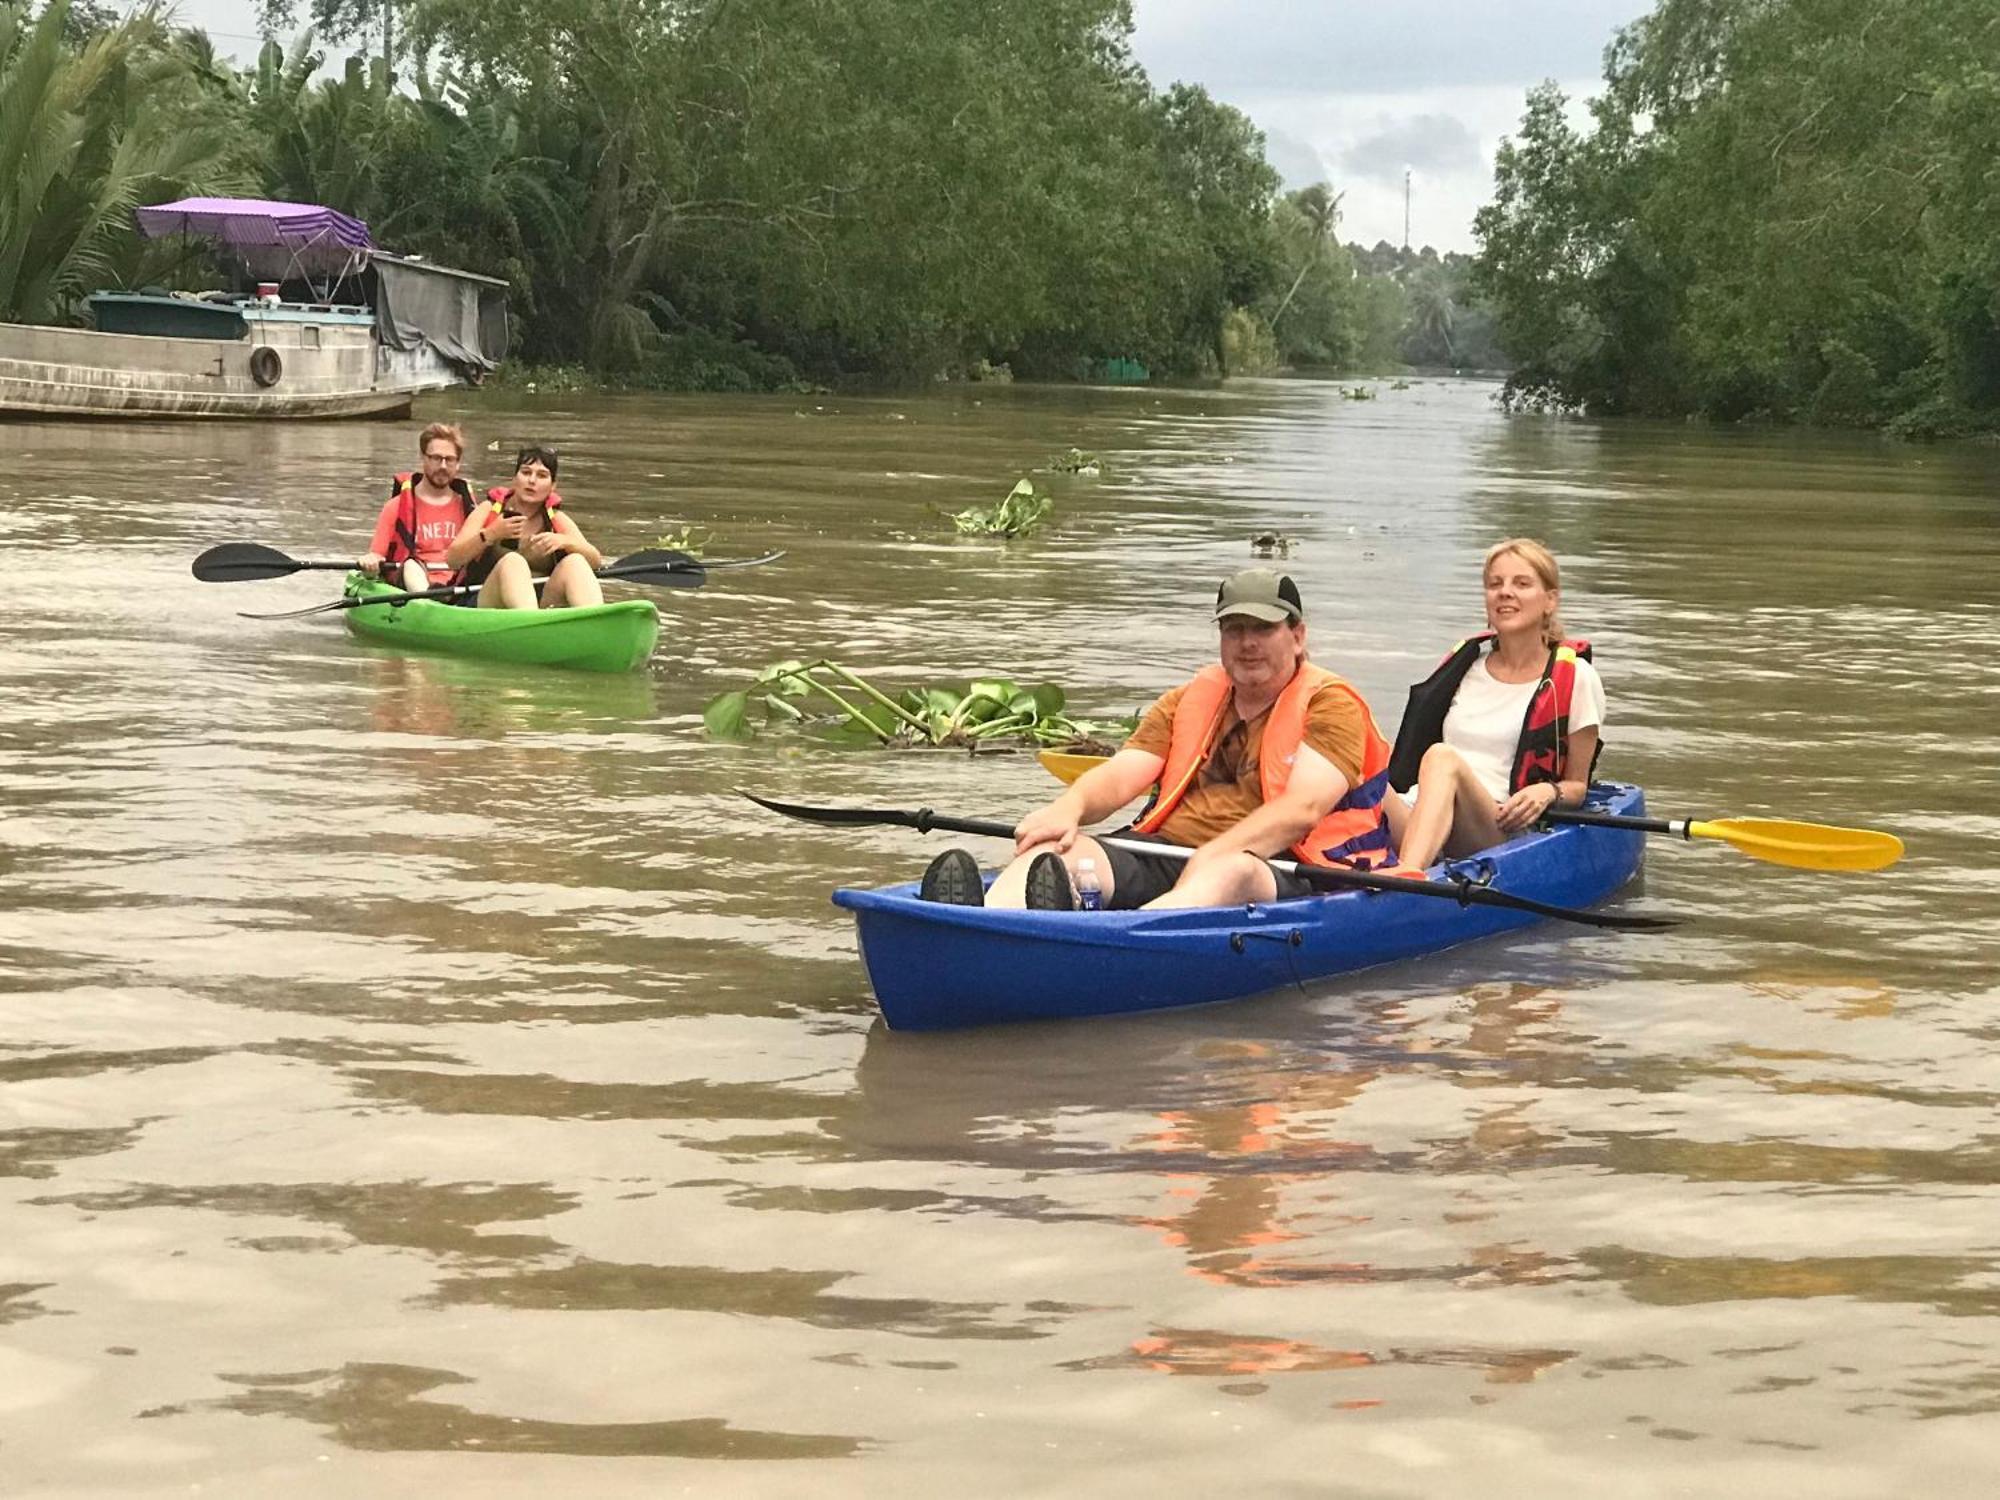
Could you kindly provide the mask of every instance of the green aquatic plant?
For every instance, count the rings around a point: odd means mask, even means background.
[[[1005,678],[977,679],[962,688],[910,687],[893,696],[839,663],[825,658],[811,662],[790,660],[762,668],[750,687],[720,694],[705,707],[702,720],[710,737],[744,741],[768,726],[790,726],[838,740],[902,748],[933,747],[977,748],[1007,742],[1068,747],[1083,743],[1102,748],[1106,736],[1124,737],[1131,729],[1130,721],[1088,721],[1068,715],[1063,688],[1045,683],[1027,689]]]
[[[990,507],[971,507],[948,515],[961,534],[993,535],[1011,538],[1023,535],[1039,526],[1053,510],[1053,497],[1038,493],[1032,481],[1025,478],[1020,480],[1003,500]]]
[[[1368,401],[1376,399],[1376,393],[1373,388],[1363,385],[1341,387],[1340,392],[1343,399],[1351,401]]]
[[[674,530],[664,531],[650,543],[652,547],[680,552],[698,559],[704,555],[705,544],[710,534],[706,529],[684,524]]]
[[[1087,477],[1095,477],[1102,472],[1102,463],[1097,453],[1072,447],[1065,453],[1052,458],[1044,467],[1050,471],[1073,473]]]

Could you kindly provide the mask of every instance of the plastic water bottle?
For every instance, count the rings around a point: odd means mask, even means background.
[[[1097,911],[1102,909],[1102,891],[1094,860],[1084,857],[1078,861],[1075,883],[1078,895],[1078,909],[1086,911]]]

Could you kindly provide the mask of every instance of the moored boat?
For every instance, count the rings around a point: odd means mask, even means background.
[[[893,1029],[916,1030],[1147,1011],[1235,999],[1438,951],[1538,920],[1517,910],[1361,890],[1280,902],[1187,910],[1049,913],[922,902],[914,882],[882,889],[840,889],[832,900],[855,914],[861,953],[884,1017]],[[1567,824],[1530,832],[1482,854],[1439,867],[1489,884],[1498,890],[1573,909],[1603,902],[1628,882],[1642,863],[1644,834],[1628,829]],[[1644,793],[1634,785],[1593,785],[1587,807],[1623,816],[1644,813]]]
[[[233,287],[193,294],[147,288],[132,292],[99,292],[88,298],[94,329],[0,323],[0,414],[72,417],[333,417],[406,413],[416,395],[479,379],[504,355],[507,341],[505,282],[388,253],[373,244],[365,223],[317,205],[242,199],[190,199],[136,210],[138,232],[147,237],[186,236],[212,244]]]
[[[356,572],[347,578],[346,597],[385,600],[343,610],[350,630],[364,640],[415,651],[437,652],[478,659],[612,673],[634,671],[649,659],[658,638],[658,613],[651,601],[628,600],[584,607],[531,610],[477,609],[424,598],[398,604],[388,602],[402,597],[400,591]]]

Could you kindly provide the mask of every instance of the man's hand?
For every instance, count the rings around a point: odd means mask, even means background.
[[[1053,844],[1057,853],[1065,853],[1072,847],[1078,835],[1080,822],[1073,800],[1067,794],[1025,816],[1017,825],[1015,831],[1017,855],[1024,854],[1044,845]]]

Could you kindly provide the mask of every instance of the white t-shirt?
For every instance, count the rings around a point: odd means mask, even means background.
[[[1443,740],[1460,754],[1497,803],[1507,798],[1514,759],[1528,709],[1541,678],[1513,684],[1496,681],[1488,672],[1484,654],[1466,671],[1443,723]],[[1602,726],[1605,714],[1605,696],[1601,679],[1589,661],[1577,659],[1568,726],[1571,732]],[[1586,768],[1572,766],[1571,771],[1580,776]],[[1407,800],[1415,801],[1413,787]]]

